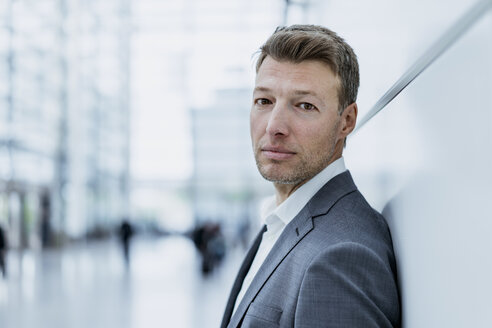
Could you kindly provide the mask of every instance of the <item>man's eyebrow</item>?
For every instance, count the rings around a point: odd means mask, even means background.
[[[296,95],[311,95],[316,97],[320,97],[315,92],[308,90],[295,90],[294,93]]]
[[[269,92],[272,90],[266,87],[258,86],[259,87],[255,87],[254,92]]]
[[[316,97],[320,97],[315,92],[308,90],[295,90],[293,93],[293,94],[298,95],[311,95]],[[258,86],[259,87],[255,87],[254,92],[269,92],[273,91],[271,89],[266,87]]]
[[[322,103],[322,105],[325,106],[325,102],[323,98],[315,92],[314,91],[306,90],[296,90],[292,93],[297,96],[303,96],[307,95],[312,96]]]

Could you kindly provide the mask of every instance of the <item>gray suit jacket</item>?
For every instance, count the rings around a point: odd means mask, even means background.
[[[384,218],[371,207],[357,189],[348,170],[330,180],[308,203],[286,227],[251,283],[236,311],[230,318],[231,306],[235,300],[235,296],[230,299],[221,327],[258,327],[398,327],[400,323],[400,308],[396,277],[395,261],[390,233]],[[233,290],[230,295],[238,294]]]

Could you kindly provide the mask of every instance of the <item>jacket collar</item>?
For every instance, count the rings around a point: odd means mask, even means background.
[[[349,171],[348,170],[336,176],[326,183],[313,197],[306,206],[308,207],[313,217],[326,214],[337,201],[344,196],[348,194],[357,190],[356,186]]]

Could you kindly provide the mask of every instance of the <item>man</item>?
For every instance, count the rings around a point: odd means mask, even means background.
[[[356,98],[359,82],[358,63],[352,48],[333,32],[323,27],[307,25],[295,25],[290,27],[278,28],[261,48],[256,68],[257,73],[251,112],[251,137],[258,169],[264,178],[273,182],[276,193],[271,203],[264,208],[263,215],[266,228],[258,236],[245,259],[232,289],[221,327],[394,327],[399,325],[400,319],[399,297],[395,275],[395,262],[390,233],[383,217],[371,208],[356,188],[350,174],[345,168],[342,154],[346,137],[354,130],[357,114]]]
[[[6,265],[6,261],[7,245],[8,247],[7,240],[6,231],[3,229],[1,223],[0,225],[0,270],[1,272],[3,277],[6,278],[7,274]]]
[[[125,265],[128,267],[130,263],[130,243],[134,233],[132,226],[128,220],[128,219],[124,218],[120,226],[119,230],[119,234],[123,249],[123,253],[125,262]]]

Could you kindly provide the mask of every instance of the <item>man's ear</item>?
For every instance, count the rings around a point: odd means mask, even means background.
[[[357,104],[354,102],[345,108],[341,114],[340,127],[340,136],[339,134],[340,139],[344,139],[354,130],[356,123],[357,118],[358,110]]]

